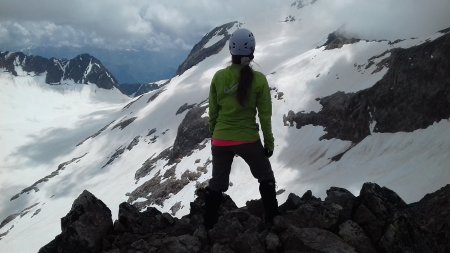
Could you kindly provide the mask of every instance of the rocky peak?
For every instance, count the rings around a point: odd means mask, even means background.
[[[238,208],[230,197],[225,195],[219,211],[220,216],[217,224],[207,232],[203,225],[205,191],[202,187],[196,191],[197,197],[191,204],[190,214],[179,219],[150,207],[141,213],[135,206],[124,202],[120,204],[118,218],[112,226],[111,214],[108,208],[91,194],[85,190],[75,201],[69,214],[62,219],[62,233],[39,251],[40,253],[61,252],[239,252],[353,252],[363,253],[390,252],[450,252],[450,230],[448,216],[450,212],[450,185],[427,195],[419,202],[408,205],[392,190],[372,183],[365,183],[362,188],[360,195],[356,197],[344,188],[332,187],[327,191],[326,201],[314,197],[310,190],[301,197],[291,193],[286,202],[279,207],[281,215],[276,217],[272,226],[263,224],[261,199],[249,201],[246,206]]]
[[[102,242],[104,237],[112,231],[113,225],[111,218],[111,212],[104,203],[89,192],[85,190],[74,202],[70,211],[66,216],[61,219],[61,227],[62,233],[56,237],[53,241],[39,251],[40,253],[55,252],[65,252],[69,253],[82,252],[99,252],[102,248]]]
[[[342,32],[338,31],[336,31],[328,35],[327,40],[324,44],[319,47],[321,47],[325,46],[325,50],[330,50],[334,49],[339,48],[346,44],[352,44],[360,41],[360,39],[349,37]]]
[[[231,35],[230,30],[239,22],[234,21],[215,28],[204,36],[193,48],[183,63],[179,66],[176,74],[180,75],[190,68],[196,65],[202,61],[206,58],[220,52],[226,44],[228,40]],[[210,40],[217,36],[223,36],[220,40],[209,46],[205,47]]]
[[[117,82],[113,75],[108,71],[98,59],[88,54],[81,54],[69,60],[52,58],[48,59],[40,56],[26,55],[21,52],[0,52],[0,68],[3,68],[14,75],[18,75],[17,68],[22,68],[22,70],[28,73],[41,74],[46,73],[46,83],[53,85],[57,85],[60,84],[66,80],[72,80],[76,83],[85,84],[91,83],[96,85],[100,88],[111,89],[117,85]]]

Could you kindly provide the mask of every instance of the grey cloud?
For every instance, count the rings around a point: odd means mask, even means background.
[[[343,26],[347,32],[357,34],[361,37],[372,39],[387,39],[417,36],[421,33],[434,31],[450,26],[450,0],[380,0],[376,1],[362,0],[318,0],[313,8],[309,7],[298,11],[291,9],[290,5],[294,0],[277,1],[273,0],[251,0],[247,1],[235,0],[222,1],[216,0],[171,1],[121,0],[98,1],[84,0],[61,1],[57,0],[14,0],[16,1],[0,0],[0,49],[16,48],[17,49],[48,44],[56,46],[93,46],[106,48],[129,49],[136,48],[150,50],[177,49],[188,50],[207,32],[214,27],[233,20],[267,25],[270,30],[270,22],[277,22],[289,14],[298,14],[298,19],[309,20],[317,27],[324,27],[331,30]]]
[[[347,32],[366,39],[394,39],[424,36],[450,26],[450,1],[446,0],[379,0],[375,1],[361,0],[333,1],[319,1],[313,12],[303,14],[314,21],[319,25],[323,24],[343,29]]]
[[[199,40],[202,35],[213,27],[239,18],[248,14],[263,13],[264,8],[280,4],[276,1],[265,0],[240,2],[236,0],[226,1],[207,1],[203,0],[191,1],[171,1],[119,0],[101,1],[79,0],[68,1],[52,0],[18,0],[12,1],[0,0],[0,47],[12,47],[16,48],[47,44],[60,46],[71,43],[75,46],[98,46],[125,49],[138,47],[153,50],[164,48],[182,48],[186,50]],[[16,26],[22,28],[17,31]]]

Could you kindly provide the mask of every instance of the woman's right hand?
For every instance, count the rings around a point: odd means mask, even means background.
[[[265,147],[264,150],[265,155],[268,159],[269,158],[273,155],[273,150],[270,149]]]

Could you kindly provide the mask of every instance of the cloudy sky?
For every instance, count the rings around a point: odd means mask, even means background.
[[[77,47],[90,46],[114,49],[162,50],[175,49],[189,50],[203,35],[214,27],[233,20],[260,22],[271,20],[278,20],[292,12],[291,4],[295,0],[188,0],[157,1],[153,0],[0,0],[0,50],[17,50],[23,48],[46,45],[57,46],[73,46]],[[450,0],[318,0],[315,9],[301,14],[306,18],[310,18],[318,25],[327,24],[337,26],[343,25],[348,31],[369,39],[390,39],[417,36],[424,33],[450,27]]]

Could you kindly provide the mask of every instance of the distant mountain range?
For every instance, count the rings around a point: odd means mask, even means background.
[[[68,80],[72,80],[76,83],[86,84],[91,83],[97,85],[99,88],[110,89],[117,87],[118,83],[116,79],[109,70],[107,70],[99,60],[92,56],[87,54],[81,54],[69,60],[52,58],[48,59],[40,56],[26,55],[21,52],[0,52],[0,68],[3,68],[7,71],[16,76],[24,72],[28,75],[34,73],[35,75],[46,74],[45,83],[53,85],[58,85],[63,83]]]
[[[176,73],[177,67],[186,57],[189,52],[188,50],[178,49],[167,51],[129,50],[114,50],[92,47],[49,47],[38,47],[21,50],[23,53],[31,55],[39,55],[44,57],[67,58],[71,58],[81,54],[88,53],[93,55],[103,63],[106,68],[113,73],[118,83],[122,84],[143,83],[149,83],[173,77]]]

